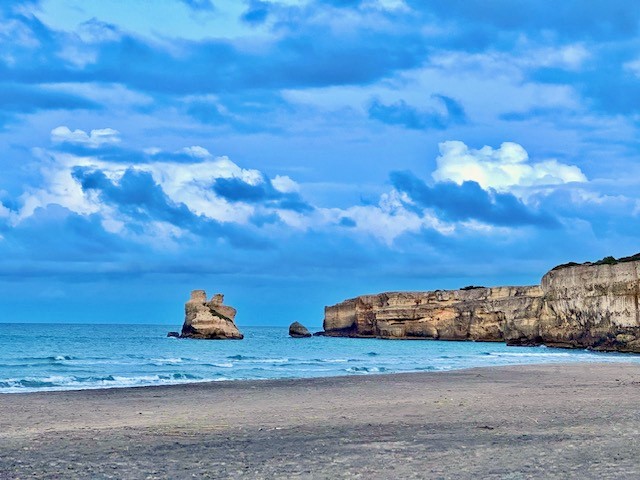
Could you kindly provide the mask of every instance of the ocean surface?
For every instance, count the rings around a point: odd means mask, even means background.
[[[13,393],[41,391],[125,387],[210,381],[355,375],[401,372],[442,371],[473,367],[563,362],[640,362],[640,355],[597,353],[580,350],[566,350],[541,347],[511,347],[498,343],[427,341],[404,341],[315,337],[306,339],[291,339],[285,327],[242,327],[245,339],[241,341],[213,341],[166,338],[170,325],[94,325],[0,324],[0,393]]]

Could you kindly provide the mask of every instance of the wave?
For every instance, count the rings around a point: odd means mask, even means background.
[[[76,358],[75,357],[68,355],[57,355],[55,356],[51,356],[47,357],[47,359],[53,361],[58,361],[73,360]]]
[[[166,384],[201,382],[218,380],[221,378],[205,378],[188,373],[175,373],[164,375],[159,374],[153,375],[127,376],[112,375],[83,377],[72,375],[66,376],[30,377],[19,379],[8,379],[0,380],[0,392],[23,392],[47,390],[62,390],[108,388],[146,386]]]
[[[352,373],[376,373],[383,372],[387,371],[387,368],[383,367],[350,367],[344,370],[347,372]]]
[[[237,354],[239,355],[234,355],[228,356],[225,358],[232,360],[254,360],[258,358],[259,357],[248,356]]]
[[[575,356],[575,353],[563,352],[546,352],[542,353],[526,352],[483,352],[483,355],[486,355],[496,357],[543,357],[547,358],[560,357],[566,357]]]
[[[230,360],[245,361],[253,363],[287,363],[292,360],[288,358],[264,358],[252,356],[247,356],[238,354],[238,355],[227,356],[226,358]]]
[[[57,362],[77,359],[76,357],[69,355],[52,355],[48,356],[31,356],[15,358],[15,360],[19,361],[30,362]]]
[[[172,365],[180,363],[182,363],[185,359],[178,357],[174,358],[153,358],[151,359],[151,363],[158,366],[165,365]]]

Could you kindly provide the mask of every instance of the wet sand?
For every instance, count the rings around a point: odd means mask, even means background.
[[[316,379],[225,382],[158,387],[0,395],[0,479],[25,478],[116,478],[120,479],[169,478],[359,478],[508,479],[537,478],[640,478],[640,366],[629,364],[580,364],[483,368],[450,372],[339,377]]]

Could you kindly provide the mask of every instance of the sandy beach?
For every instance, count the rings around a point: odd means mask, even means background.
[[[628,364],[581,364],[472,369],[441,373],[377,375],[288,380],[223,382],[159,387],[1,395],[0,404],[0,478],[132,478],[432,478],[436,479],[507,478],[638,478],[640,474],[640,367]]]

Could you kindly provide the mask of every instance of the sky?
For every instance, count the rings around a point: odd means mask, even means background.
[[[303,324],[320,327],[325,306],[365,293],[538,283],[545,272],[560,263],[630,255],[640,251],[640,160],[638,144],[640,104],[640,9],[632,2],[617,0],[566,1],[528,0],[112,0],[4,0],[0,5],[0,322],[157,323],[180,326],[190,289],[225,293],[226,303],[238,308],[238,326]]]

